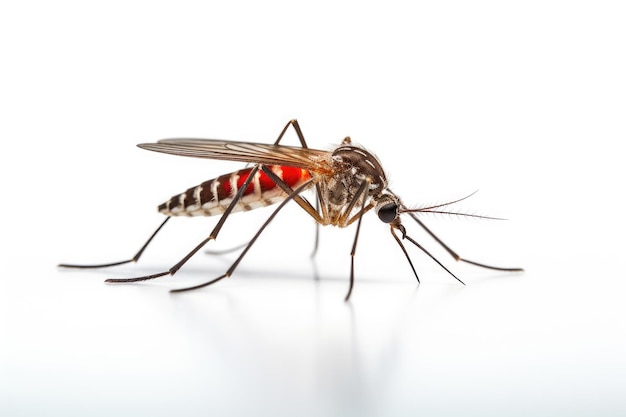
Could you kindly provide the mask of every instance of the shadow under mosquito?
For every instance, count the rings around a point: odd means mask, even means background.
[[[239,280],[261,283],[265,281],[269,282],[283,281],[303,283],[312,283],[316,286],[326,283],[345,284],[347,289],[350,277],[339,274],[329,275],[321,275],[315,270],[301,272],[279,271],[270,269],[256,269],[243,269],[226,280],[197,290],[177,294],[178,296],[195,293],[199,291],[221,292],[223,282],[229,282],[235,284]],[[148,281],[121,283],[104,283],[111,287],[127,287],[162,288],[170,290],[187,286],[200,284],[220,276],[205,268],[197,267],[187,269],[183,272],[179,272],[174,276],[164,276]],[[357,275],[355,285],[356,289],[382,285],[389,287],[405,287],[409,293],[412,286],[414,292],[425,284],[428,286],[433,284],[437,287],[444,286],[453,292],[461,291],[467,287],[454,282],[445,282],[446,276],[438,276],[427,282],[418,283],[412,276],[403,276],[394,273],[386,276],[378,275],[374,276],[368,275],[361,278]],[[127,275],[100,272],[96,274],[99,279],[122,277]],[[139,273],[153,273],[154,269],[142,269]],[[490,277],[491,280],[501,279],[506,276]],[[485,279],[480,282],[487,282]],[[352,300],[346,304],[350,304]]]
[[[224,366],[233,368],[245,374],[239,377],[236,392],[247,396],[252,390],[260,398],[248,398],[251,403],[259,402],[300,413],[308,407],[315,413],[303,415],[357,415],[368,416],[381,415],[389,393],[386,388],[397,376],[403,352],[401,344],[410,322],[412,331],[422,314],[416,315],[420,289],[417,285],[413,291],[394,291],[400,297],[391,309],[382,314],[372,312],[368,303],[328,303],[328,294],[315,285],[313,298],[306,297],[289,316],[301,321],[296,332],[285,332],[275,325],[276,314],[267,309],[263,300],[241,299],[232,291],[215,291],[213,302],[207,303],[205,297],[171,298],[175,312],[203,358],[206,352],[215,352]],[[197,365],[200,372],[212,373],[210,361],[202,358]],[[287,300],[272,303],[275,309],[293,307],[293,302]],[[314,372],[302,374],[293,371],[304,364]],[[377,333],[375,347],[370,344],[372,333]],[[246,381],[265,381],[262,387]]]
[[[492,271],[491,273],[482,271],[471,273],[466,274],[467,283],[477,285],[485,283],[489,283],[497,281],[516,281],[524,278],[524,274],[528,271],[527,270],[523,271],[520,271],[513,274],[509,272]]]
[[[280,265],[247,265],[243,262],[229,278],[231,282],[241,279],[249,280],[256,279],[261,280],[266,279],[321,283],[326,282],[342,282],[349,283],[350,278],[348,272],[337,273],[319,272],[319,261],[315,259],[302,260],[301,268],[281,269]],[[167,275],[148,281],[108,284],[112,286],[145,286],[166,287],[173,289],[181,285],[193,285],[212,280],[223,274],[227,268],[222,265],[218,266],[212,265],[188,264],[174,275]],[[82,269],[68,270],[68,275],[76,276],[78,274],[106,279],[111,278],[126,278],[151,274],[169,269],[153,265],[146,265],[130,264],[121,266],[115,266],[97,269]],[[368,284],[403,285],[411,283],[417,287],[421,284],[413,276],[401,271],[375,275],[356,272],[355,277],[357,286]],[[479,273],[463,268],[460,274],[468,285],[484,283],[512,278],[512,274],[499,272],[487,273],[483,271]],[[437,276],[421,277],[423,282],[444,283],[449,277],[444,274],[436,274]],[[219,256],[224,265],[228,265],[230,261]],[[206,288],[220,287],[220,282]],[[458,283],[449,281],[450,285],[456,287]],[[466,287],[459,284],[460,289]]]
[[[232,282],[239,279],[261,281],[265,279],[320,283],[329,282],[349,283],[350,279],[349,273],[320,273],[316,262],[312,261],[307,265],[298,270],[284,270],[279,267],[263,266],[246,267],[242,266],[228,278]],[[363,285],[367,283],[375,284],[398,285],[412,284],[417,288],[420,284],[412,275],[402,272],[394,272],[387,274],[360,274],[356,272],[355,276],[356,286]],[[221,275],[224,271],[217,269],[209,270],[205,268],[198,267],[186,269],[178,273],[175,277],[170,277],[170,282],[175,282],[177,277],[184,278],[185,284],[194,281],[207,281]],[[454,286],[461,285],[451,280],[450,285]],[[440,278],[447,279],[443,274]],[[219,287],[219,282],[214,285]]]
[[[317,260],[302,261],[302,267],[297,269],[293,268],[286,270],[278,265],[274,266],[266,265],[255,265],[247,266],[243,263],[228,279],[250,279],[255,278],[262,279],[266,278],[317,282],[330,281],[349,282],[349,273],[320,273]],[[151,280],[118,284],[114,282],[110,285],[147,285],[151,283],[176,282],[188,282],[201,280],[208,281],[216,278],[224,273],[226,269],[221,266],[192,264],[186,266],[174,275],[167,275]],[[111,278],[126,278],[157,273],[168,269],[153,265],[139,267],[136,263],[126,266],[118,266],[96,269],[68,270],[73,275],[78,274],[102,277],[106,279]],[[362,276],[361,281],[374,282],[401,283],[412,282],[418,284],[414,277],[408,274],[400,273],[391,273],[386,276],[376,276],[361,274],[357,272],[354,277],[358,282]]]

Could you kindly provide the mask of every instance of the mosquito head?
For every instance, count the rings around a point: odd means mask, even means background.
[[[376,202],[375,210],[379,218],[382,222],[390,224],[393,223],[399,225],[400,221],[399,214],[399,203],[398,198],[391,194],[383,194],[381,198]]]

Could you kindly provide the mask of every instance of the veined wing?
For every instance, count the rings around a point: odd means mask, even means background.
[[[271,165],[280,165],[291,166],[311,170],[320,170],[324,171],[329,169],[327,161],[330,153],[326,151],[290,146],[245,142],[230,141],[207,139],[176,138],[160,140],[156,143],[150,143],[138,144],[137,146],[143,149],[175,155],[202,158],[235,161],[250,163],[259,163]]]

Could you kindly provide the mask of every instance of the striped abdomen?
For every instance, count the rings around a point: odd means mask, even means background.
[[[207,181],[180,194],[175,196],[158,207],[159,212],[169,216],[178,216],[183,215],[192,216],[201,215],[208,216],[222,214],[231,202],[233,198],[248,177],[252,168],[247,168]],[[264,172],[258,171],[254,179],[250,182],[241,199],[232,211],[245,211],[274,204],[283,200],[287,196]],[[283,166],[267,166],[291,188],[296,188],[310,178],[308,171],[298,168]]]

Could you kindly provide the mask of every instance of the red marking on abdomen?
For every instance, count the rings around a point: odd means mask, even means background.
[[[220,176],[212,180],[206,181],[196,187],[192,187],[183,193],[172,197],[169,201],[159,206],[159,211],[165,214],[174,215],[195,215],[199,214],[210,215],[221,212],[217,207],[226,207],[237,192],[248,178],[253,168],[247,168],[242,170]],[[266,174],[262,171],[257,171],[259,188],[255,189],[257,181],[251,181],[242,196],[248,198],[241,201],[241,207],[236,207],[234,211],[243,210],[255,201],[265,200],[265,205],[275,203],[278,191],[276,183]],[[302,182],[311,178],[309,172],[305,170],[288,166],[266,166],[270,169],[290,187],[295,188]],[[258,194],[258,200],[248,196],[253,194]],[[272,192],[265,197],[264,192]],[[236,183],[233,190],[233,179]]]
[[[227,174],[206,182],[211,184],[215,181],[218,181],[217,192],[217,200],[221,201],[226,198],[231,198],[232,189],[230,179],[233,174]],[[212,196],[211,200],[216,197]]]
[[[239,190],[243,185],[249,176],[250,172],[253,169],[251,168],[244,170],[234,173],[239,176],[239,177],[237,181],[237,190]],[[251,181],[247,188],[244,192],[243,195],[247,195],[252,193],[254,190],[254,183]]]
[[[265,173],[261,171],[260,174],[259,179],[259,183],[261,191],[262,192],[268,191],[276,187],[276,186],[275,182],[270,179]],[[268,168],[272,169],[275,167],[270,167]]]
[[[279,176],[288,186],[292,187],[300,181],[311,178],[308,172],[300,168],[296,168],[287,166],[266,166]],[[260,191],[263,192],[272,190],[277,187],[276,183],[263,171],[258,171],[259,179]],[[236,173],[239,177],[237,181],[237,189],[241,188],[248,177],[251,170],[251,168]],[[250,182],[243,194],[245,196],[254,193],[254,182]]]
[[[309,172],[298,168],[286,166],[281,166],[282,172],[282,178],[284,182],[288,185],[293,188],[297,183],[301,181],[305,181],[311,178]]]

